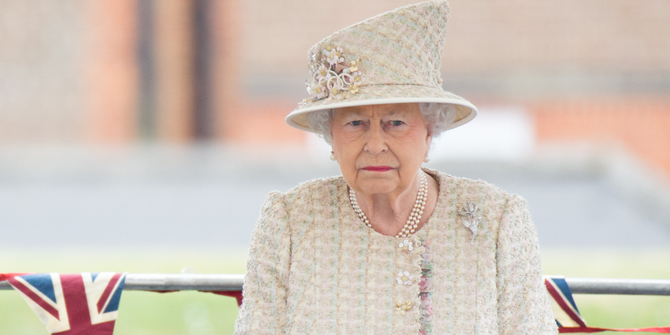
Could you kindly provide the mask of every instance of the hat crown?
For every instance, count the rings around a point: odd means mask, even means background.
[[[312,124],[311,114],[347,107],[381,104],[416,103],[436,103],[449,120],[445,130],[467,123],[476,116],[476,107],[466,100],[452,93],[443,90],[440,72],[441,57],[445,42],[447,22],[450,10],[447,2],[443,0],[434,0],[398,8],[376,16],[343,29],[325,38],[310,48],[308,52],[310,77],[306,84],[310,97],[302,101],[285,119],[288,124],[298,129],[319,133],[325,132],[320,125]]]
[[[414,85],[441,88],[440,65],[450,7],[446,1],[430,1],[399,8],[368,19],[343,29],[327,37],[313,46],[308,53],[310,73],[310,78],[307,83],[310,100],[333,99],[340,100],[357,93],[359,87],[373,85]]]

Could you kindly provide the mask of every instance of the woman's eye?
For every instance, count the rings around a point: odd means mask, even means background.
[[[349,122],[354,126],[359,126],[363,123],[361,122],[363,121],[357,120]]]
[[[391,121],[391,124],[394,126],[399,126],[403,125],[403,121],[398,120],[395,120]]]

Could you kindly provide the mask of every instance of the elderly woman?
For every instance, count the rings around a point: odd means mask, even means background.
[[[542,281],[538,242],[525,200],[484,182],[458,178],[420,167],[428,159],[431,140],[443,131],[469,122],[477,112],[471,103],[442,89],[439,69],[449,9],[445,1],[432,1],[396,9],[341,30],[316,44],[309,52],[311,78],[308,83],[309,97],[287,116],[288,125],[320,134],[332,145],[332,158],[338,162],[342,176],[309,181],[285,193],[270,193],[253,236],[244,288],[244,301],[236,325],[236,334],[556,334],[557,329]]]

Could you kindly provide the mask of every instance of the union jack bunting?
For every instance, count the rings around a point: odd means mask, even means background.
[[[64,274],[51,273],[45,274],[31,274],[6,279],[20,294],[46,327],[50,334],[67,335],[112,335],[126,274],[104,272],[98,273]]]
[[[574,301],[569,286],[563,277],[544,277],[546,289],[551,298],[551,306],[555,316],[556,322],[559,327],[587,327],[585,320],[581,316]]]
[[[585,321],[578,310],[570,289],[566,281],[563,277],[544,277],[545,286],[551,299],[552,309],[555,315],[555,319],[559,329],[559,333],[592,333],[608,331],[631,332],[642,332],[665,333],[670,333],[670,327],[631,328],[613,328],[593,327],[587,326]]]

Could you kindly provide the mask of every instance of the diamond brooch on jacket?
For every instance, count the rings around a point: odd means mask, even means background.
[[[473,243],[477,233],[478,229],[478,225],[481,218],[480,212],[476,202],[469,202],[460,209],[458,210],[458,214],[462,217],[461,220],[464,225],[472,231],[472,236],[471,243]]]

